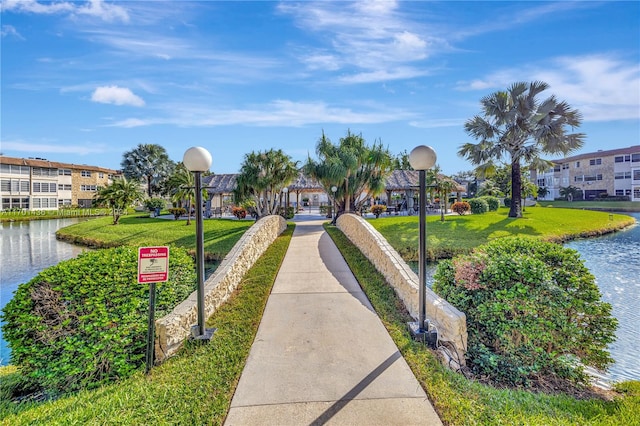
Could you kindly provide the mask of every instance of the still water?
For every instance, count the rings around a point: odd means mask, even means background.
[[[1,229],[0,262],[0,310],[9,301],[19,284],[29,281],[40,271],[61,261],[75,257],[80,253],[87,249],[56,240],[55,233],[59,228],[76,223],[83,219],[74,218],[70,219],[35,220],[33,221],[2,223]],[[0,365],[6,365],[9,361],[10,351],[5,342],[0,328]]]

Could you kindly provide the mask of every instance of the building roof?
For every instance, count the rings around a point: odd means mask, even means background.
[[[230,194],[235,190],[236,186],[236,182],[237,174],[215,174],[209,176],[203,177],[203,187],[205,187],[209,193],[216,194]]]
[[[640,153],[640,145],[637,145],[625,148],[621,148],[609,150],[601,150],[594,152],[581,154],[556,160],[552,160],[553,163],[560,164],[567,162],[577,161],[577,160],[600,157],[607,156],[623,155],[625,154]]]
[[[0,164],[18,165],[25,166],[47,168],[55,168],[59,169],[61,168],[79,170],[84,170],[101,172],[109,174],[121,174],[121,171],[95,166],[88,165],[84,164],[80,165],[71,163],[54,162],[41,158],[26,158],[8,157],[0,154]]]
[[[306,192],[325,192],[324,187],[315,179],[311,177],[306,175],[299,170],[298,176],[288,187],[290,191],[299,192],[305,191]]]
[[[419,186],[419,172],[414,170],[393,170],[386,180],[385,189],[388,191],[395,191],[415,189]],[[466,192],[466,188],[453,180],[439,173],[439,179],[446,179],[450,180],[456,184],[455,192]]]

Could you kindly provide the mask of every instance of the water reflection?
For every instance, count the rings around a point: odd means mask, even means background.
[[[86,249],[56,240],[55,233],[59,228],[76,223],[83,219],[73,218],[69,219],[35,220],[37,221],[2,223],[1,229],[0,260],[1,264],[0,273],[0,310],[10,300],[18,285],[31,279],[40,271],[61,261],[75,257]],[[8,364],[10,351],[2,337],[2,333],[0,329],[0,365]]]

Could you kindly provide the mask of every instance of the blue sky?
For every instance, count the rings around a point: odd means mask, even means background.
[[[144,142],[163,145],[173,160],[180,161],[187,147],[202,146],[211,151],[215,173],[236,173],[248,152],[280,148],[298,162],[315,155],[315,145],[323,131],[335,143],[349,130],[361,134],[370,144],[379,139],[394,155],[424,143],[435,148],[441,169],[448,175],[473,168],[456,154],[461,144],[474,141],[464,133],[463,122],[480,112],[479,99],[516,81],[542,80],[551,85],[549,92],[579,109],[585,118],[580,130],[588,135],[582,152],[638,145],[640,138],[640,1],[483,2],[371,1],[357,2],[193,1],[68,1],[2,0],[1,25],[1,118],[0,151],[7,155],[119,168],[123,153]]]

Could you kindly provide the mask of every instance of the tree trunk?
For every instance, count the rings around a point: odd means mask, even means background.
[[[522,218],[521,203],[522,198],[521,191],[522,186],[521,177],[521,168],[519,159],[513,159],[511,165],[512,169],[511,174],[511,178],[512,182],[511,187],[511,203],[508,217],[518,218]]]
[[[147,189],[148,197],[151,198],[152,198],[152,192],[151,183],[153,176],[147,176],[147,184],[148,188]]]

